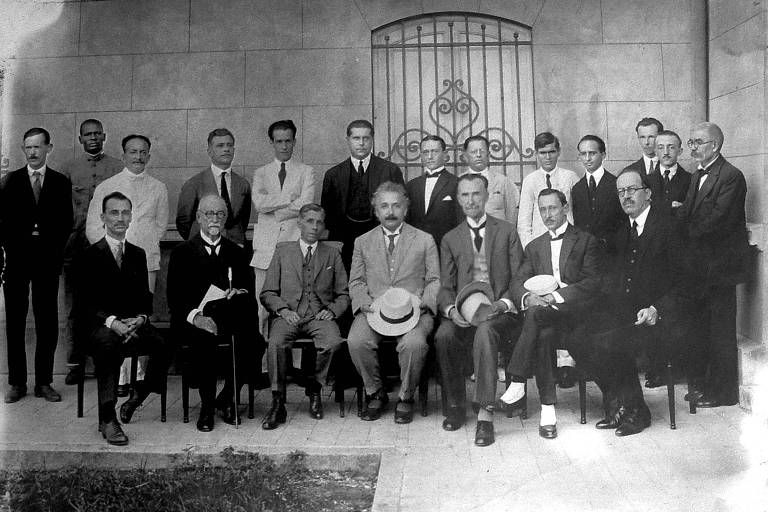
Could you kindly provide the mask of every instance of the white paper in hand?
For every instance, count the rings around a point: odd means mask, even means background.
[[[205,306],[208,302],[220,299],[225,298],[227,293],[226,291],[221,289],[214,285],[211,285],[207,291],[200,304],[198,308],[201,312]]]

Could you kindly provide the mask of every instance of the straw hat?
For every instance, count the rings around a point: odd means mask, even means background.
[[[553,292],[558,289],[558,283],[554,276],[545,274],[534,276],[525,281],[523,286],[526,290],[539,296],[543,296]]]
[[[491,312],[491,307],[493,300],[493,291],[489,283],[480,281],[475,281],[467,285],[460,290],[457,296],[455,304],[456,308],[465,320],[476,326],[486,320]]]
[[[403,288],[389,288],[386,292],[374,300],[371,306],[373,313],[367,313],[367,319],[370,327],[375,331],[385,336],[399,336],[411,330],[417,325],[420,315],[420,299]]]

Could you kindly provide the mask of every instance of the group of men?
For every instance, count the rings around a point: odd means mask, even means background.
[[[476,134],[463,142],[467,171],[458,177],[444,167],[449,159],[445,140],[432,134],[420,141],[424,174],[406,183],[399,167],[372,154],[374,128],[367,120],[355,120],[346,129],[350,157],[324,173],[320,205],[312,202],[316,189],[312,169],[293,158],[297,127],[289,120],[274,122],[267,131],[276,159],[255,171],[252,185],[232,171],[236,139],[225,127],[210,132],[207,142],[211,165],[183,184],[175,223],[184,241],[171,252],[167,284],[171,326],[188,347],[201,402],[198,430],[212,431],[217,409],[227,423],[240,422],[237,406],[240,387],[252,378],[266,350],[273,400],[261,427],[272,430],[286,421],[285,396],[293,342],[309,337],[317,350],[313,375],[305,376],[310,416],[323,418],[322,393],[333,355],[346,339],[351,359],[366,388],[366,407],[361,419],[374,422],[387,410],[389,398],[378,355],[382,340],[395,342],[401,381],[393,416],[397,424],[413,420],[414,395],[433,338],[446,402],[444,430],[458,430],[466,421],[466,376],[473,374],[477,446],[493,444],[499,361],[503,360],[511,383],[500,399],[513,406],[524,397],[526,378],[535,374],[541,403],[540,436],[556,438],[555,385],[572,379],[575,364],[594,377],[604,396],[605,417],[596,428],[612,428],[620,436],[638,433],[650,424],[635,361],[641,349],[649,356],[646,387],[661,386],[667,360],[680,364],[697,383],[692,399],[702,408],[738,403],[735,325],[735,285],[744,280],[746,244],[745,177],[720,154],[724,137],[712,122],[693,126],[688,144],[699,168],[691,175],[676,162],[682,151],[682,139],[651,117],[636,125],[643,157],[615,176],[603,168],[606,145],[597,135],[584,135],[576,147],[586,172],[582,178],[558,165],[561,148],[557,137],[545,131],[533,140],[539,167],[524,178],[521,193],[513,181],[491,167],[490,141]],[[50,385],[57,330],[56,290],[62,261],[68,298],[73,295],[69,384],[83,379],[84,353],[93,354],[99,391],[99,428],[108,443],[128,443],[115,413],[124,356],[134,353],[150,356],[145,376],[120,408],[120,420],[126,424],[150,392],[161,392],[172,351],[148,320],[168,213],[168,189],[145,171],[152,142],[141,134],[124,137],[122,163],[103,154],[105,134],[100,122],[91,118],[81,124],[80,141],[86,154],[65,165],[63,176],[45,165],[51,137],[40,127],[26,132],[23,147],[29,165],[3,178],[0,224],[6,256],[5,282],[10,387],[5,402],[15,402],[26,394],[24,330],[30,281],[37,333],[35,394],[57,402],[61,397]],[[223,390],[216,396],[216,350],[224,341],[233,351]],[[251,252],[245,236],[252,206],[258,213]]]

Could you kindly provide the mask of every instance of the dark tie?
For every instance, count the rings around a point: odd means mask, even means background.
[[[655,169],[654,162],[655,161],[651,160],[649,162],[649,167],[648,174],[652,173]]]
[[[395,248],[395,238],[397,237],[397,233],[393,235],[388,235],[386,236],[389,238],[388,251],[391,255],[392,254]]]
[[[485,228],[487,222],[483,222],[480,226],[476,227],[469,226],[474,233],[475,237],[474,238],[474,245],[478,253],[481,249],[483,241],[483,237],[481,236],[480,231]]]
[[[32,186],[36,204],[38,203],[40,198],[41,190],[41,174],[39,171],[35,171],[32,173],[34,180]]]
[[[234,217],[230,197],[226,182],[226,172],[221,172],[221,182],[220,186],[221,190],[221,196],[224,201],[226,205],[228,217],[228,221],[232,221]]]
[[[312,247],[308,245],[304,260],[304,265],[307,266],[309,265],[312,257]]]
[[[281,161],[280,169],[278,173],[278,177],[281,189],[282,191],[286,177],[286,170],[285,163]]]
[[[551,239],[552,242],[556,241],[561,240],[564,238],[564,233],[565,235],[564,231],[563,233],[557,236],[553,236]]]
[[[596,181],[594,177],[594,175],[590,174],[589,181],[589,186],[590,194],[593,198],[595,197],[596,189]]]
[[[361,160],[357,169],[358,174],[361,178],[364,174],[364,169],[363,165],[362,160]]]
[[[115,256],[115,259],[118,266],[120,269],[122,266],[123,259],[124,253],[123,246],[123,242],[119,242],[117,248]]]
[[[550,175],[548,172],[546,175],[546,181],[547,187],[548,189],[552,189],[552,187]]]
[[[632,224],[630,232],[630,236],[632,241],[636,241],[639,237],[638,226],[636,221],[633,221]]]
[[[669,179],[670,171],[669,169],[665,169],[664,172],[664,179],[666,184],[668,185],[670,182],[670,177]]]

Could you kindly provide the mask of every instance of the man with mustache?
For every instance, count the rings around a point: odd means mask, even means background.
[[[736,332],[736,284],[746,281],[746,259],[748,252],[748,240],[745,217],[746,182],[743,173],[721,155],[724,139],[721,129],[715,123],[699,123],[692,128],[688,145],[698,166],[691,178],[691,184],[678,216],[684,223],[689,245],[690,266],[696,269],[702,289],[698,298],[697,337],[701,342],[694,352],[693,376],[698,382],[696,397],[691,397],[699,407],[714,407],[738,404],[738,358]]]
[[[166,231],[169,213],[168,194],[166,185],[146,172],[146,167],[150,161],[151,142],[145,135],[131,134],[122,139],[124,169],[116,175],[105,180],[97,186],[89,206],[86,224],[86,236],[90,242],[94,243],[104,236],[105,231],[100,211],[102,201],[109,193],[118,191],[128,197],[132,204],[132,221],[126,233],[126,239],[143,250],[146,254],[149,290],[154,293],[157,274],[160,268],[160,242]],[[120,392],[120,396],[126,395],[129,378],[130,364],[127,360],[121,368],[120,383],[123,387]],[[144,379],[145,358],[140,358],[137,376],[138,380]]]

